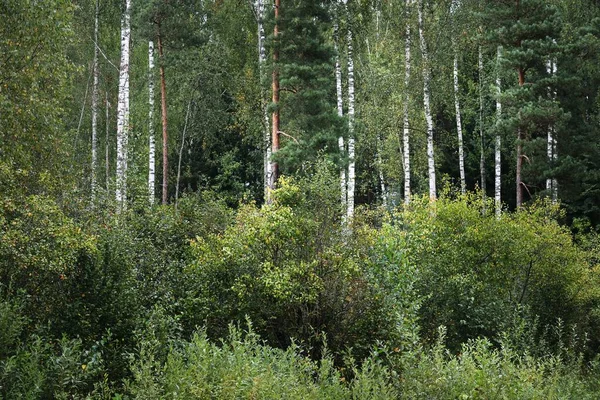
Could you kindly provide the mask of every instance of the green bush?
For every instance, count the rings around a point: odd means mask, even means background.
[[[509,329],[517,310],[530,310],[530,322],[536,317],[541,328],[554,326],[560,318],[568,327],[576,323],[584,328],[589,324],[591,310],[600,298],[594,284],[596,274],[589,267],[585,253],[574,244],[570,232],[556,222],[557,209],[551,205],[537,204],[514,214],[506,213],[499,218],[484,209],[492,210],[491,204],[485,204],[473,194],[459,199],[442,198],[431,206],[426,199],[414,201],[408,208],[396,215],[395,223],[399,228],[402,238],[400,246],[405,250],[410,261],[418,269],[416,287],[424,300],[420,312],[424,338],[433,339],[438,326],[445,325],[448,330],[448,345],[455,350],[470,338],[480,337],[497,338],[500,332]]]
[[[403,292],[403,282],[410,282],[409,271],[401,256],[390,249],[386,254],[378,254],[390,245],[374,229],[364,225],[354,225],[352,234],[340,224],[337,197],[333,200],[331,194],[309,190],[303,191],[291,181],[282,179],[278,190],[273,194],[273,204],[257,209],[253,204],[239,208],[235,223],[222,234],[197,239],[192,244],[194,259],[187,272],[189,280],[185,319],[197,326],[205,326],[209,337],[217,339],[226,335],[229,323],[243,321],[248,315],[259,333],[273,346],[286,348],[294,338],[307,347],[313,357],[318,357],[325,338],[331,350],[339,357],[346,348],[351,348],[362,359],[377,341],[390,341],[398,331],[405,313],[401,300],[408,304],[415,299],[400,294],[411,294],[408,288]],[[304,201],[311,196],[312,201],[327,209],[313,208],[309,201]],[[329,187],[320,182],[320,187]]]

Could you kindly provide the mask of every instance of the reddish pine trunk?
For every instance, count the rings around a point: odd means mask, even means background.
[[[522,165],[523,161],[522,146],[523,133],[520,127],[517,133],[517,146],[516,150],[517,154],[516,177],[516,204],[517,208],[521,208],[523,201],[523,184],[521,174],[522,176]],[[525,71],[521,66],[518,70],[519,87],[522,87],[525,82]]]
[[[276,43],[273,52],[273,60],[274,66],[272,78],[272,98],[275,108],[272,115],[272,156],[274,156],[279,149],[280,114],[279,113],[279,73],[278,66],[279,54],[278,43]],[[269,183],[270,190],[274,189],[279,176],[278,164],[276,162],[272,162],[272,172],[271,179]],[[275,0],[275,19],[274,36],[276,42],[279,34],[279,28],[278,23],[280,7],[280,0]]]

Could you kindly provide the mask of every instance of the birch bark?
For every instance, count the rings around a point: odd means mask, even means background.
[[[349,221],[353,218],[354,210],[355,180],[355,95],[354,67],[353,56],[353,37],[351,29],[348,28],[347,38],[348,54],[347,53],[348,61],[348,133],[348,154],[349,162],[348,173],[347,206],[347,217]]]
[[[495,205],[496,215],[500,216],[502,207],[501,198],[501,137],[500,132],[496,132],[495,139]],[[496,107],[496,113],[497,125],[500,121],[502,116],[502,104],[499,97],[502,92],[500,69],[500,61],[502,57],[502,47],[498,45],[497,54],[496,88],[497,92]]]
[[[413,1],[411,0],[406,0],[406,9],[405,18],[406,22],[405,33],[405,74],[404,89],[405,91],[403,109],[403,149],[404,183],[404,198],[405,204],[409,204],[411,196],[410,147],[409,105],[410,99],[409,89],[411,74],[411,36],[410,13],[410,7]]]
[[[97,147],[98,144],[97,131],[98,111],[99,83],[98,34],[99,30],[99,0],[96,0],[95,5],[94,45],[93,79],[92,102],[92,136],[91,141],[92,149],[91,172],[91,190],[92,202],[95,202],[97,191],[97,174],[96,176],[98,162]]]
[[[122,20],[121,35],[121,54],[119,78],[119,89],[117,111],[117,157],[116,180],[116,199],[119,209],[123,209],[126,207],[127,191],[127,151],[129,128],[129,71],[130,49],[130,24],[131,0],[125,0],[125,9]]]
[[[456,37],[452,39],[454,50],[453,75],[455,106],[458,142],[459,164],[460,185],[462,194],[466,194],[466,183],[464,161],[464,155],[463,136],[461,112],[459,94],[459,77],[458,54],[458,50],[456,41]],[[460,4],[458,0],[453,0],[451,4],[451,14],[454,16]]]
[[[155,163],[156,151],[155,140],[154,117],[155,100],[154,99],[154,71],[155,67],[154,58],[154,45],[153,41],[149,41],[148,59],[149,59],[148,81],[149,95],[148,101],[149,107],[148,119],[149,133],[149,146],[148,177],[148,188],[149,204],[153,206],[155,199]]]
[[[480,151],[480,186],[484,200],[486,197],[487,190],[486,179],[487,181],[485,166],[485,148],[484,125],[484,68],[482,47],[481,44],[478,48],[478,60],[479,82],[478,81],[479,89],[479,117]]]
[[[339,38],[338,34],[339,28],[336,22],[334,29],[334,44],[336,56],[335,74],[336,78],[337,111],[339,117],[343,117],[343,97],[342,74],[339,51],[337,42]],[[341,204],[344,211],[345,211],[347,206],[347,193],[346,170],[345,166],[340,169]],[[343,134],[338,139],[338,144],[340,155],[343,157],[345,153],[345,144]]]
[[[557,141],[555,135],[555,129],[553,125],[548,126],[547,139],[547,152],[548,162],[550,166],[553,166],[556,162],[558,158],[557,149]],[[551,177],[546,180],[546,188],[551,194],[552,202],[555,203],[559,200],[557,194],[558,186],[556,178]],[[550,76],[555,76],[557,71],[556,66],[556,60],[549,60],[547,64],[547,71]],[[549,95],[552,100],[556,100],[556,92],[553,92],[549,87]]]
[[[266,46],[265,48],[266,37],[264,25],[265,13],[265,0],[257,0],[255,5],[257,16],[258,34],[258,52],[259,72],[261,91],[261,95],[263,118],[263,127],[264,131],[263,135],[264,157],[264,196],[266,204],[270,202],[270,197],[269,184],[272,174],[271,155],[272,151],[271,146],[271,134],[269,117],[268,112],[268,96],[266,91],[263,86],[266,76]]]
[[[431,74],[429,62],[429,56],[424,32],[423,13],[423,0],[419,0],[418,15],[418,19],[420,43],[423,61],[422,71],[424,88],[423,93],[425,117],[427,126],[427,152],[428,166],[429,192],[430,200],[434,201],[437,197],[436,188],[435,159],[434,154],[433,131],[433,119],[431,111],[430,96],[430,84]]]

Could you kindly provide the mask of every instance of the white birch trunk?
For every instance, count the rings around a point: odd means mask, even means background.
[[[129,71],[130,49],[130,22],[131,0],[125,0],[126,6],[122,20],[121,35],[121,54],[119,80],[119,89],[117,111],[117,155],[116,188],[116,200],[120,209],[126,208],[127,188],[126,184],[127,178],[127,151],[129,124]]]
[[[478,48],[478,60],[479,82],[478,81],[479,89],[479,124],[480,146],[480,188],[482,192],[482,196],[485,201],[486,197],[486,181],[485,158],[485,149],[484,126],[484,67],[482,47],[481,44]]]
[[[270,120],[268,112],[268,104],[267,93],[263,86],[263,84],[266,79],[266,49],[265,47],[266,37],[264,25],[265,13],[265,0],[256,0],[255,7],[257,15],[257,22],[259,74],[261,90],[261,95],[263,118],[263,124],[264,134],[263,132],[264,160],[263,170],[264,178],[264,190],[265,202],[269,202],[270,193],[269,188],[269,183],[271,179],[272,171],[271,156],[272,152],[271,145],[271,135]]]
[[[149,49],[148,53],[149,65],[148,75],[149,101],[148,124],[149,128],[149,145],[148,174],[148,194],[149,204],[153,205],[155,201],[155,175],[156,171],[155,168],[156,164],[155,159],[156,155],[155,132],[154,117],[155,103],[154,80],[154,72],[155,68],[154,55],[154,45],[153,41],[149,41]]]
[[[336,84],[337,106],[338,116],[343,118],[343,98],[342,75],[340,60],[337,41],[338,41],[338,26],[336,22],[334,29],[335,33],[334,45],[336,56],[336,64],[335,68]],[[347,203],[347,193],[346,170],[345,166],[340,169],[341,206],[344,212],[346,211]],[[342,158],[345,153],[345,144],[343,134],[338,139],[338,144],[340,155]]]
[[[501,137],[500,132],[496,132],[495,141],[495,161],[494,165],[495,169],[495,205],[496,215],[500,216],[502,207],[501,198]],[[502,115],[502,104],[499,97],[502,92],[500,69],[500,61],[502,57],[502,47],[498,45],[497,54],[496,88],[497,92],[496,109],[497,124],[500,122]]]
[[[355,108],[355,90],[354,73],[353,50],[353,37],[351,29],[348,28],[347,38],[348,42],[348,106],[348,159],[349,157],[347,192],[347,215],[348,221],[352,220],[354,212],[355,178]]]
[[[455,108],[456,112],[456,117],[458,140],[459,164],[460,181],[461,189],[461,193],[464,194],[466,193],[466,180],[465,175],[464,156],[463,137],[462,124],[459,94],[458,60],[458,52],[455,50],[453,71],[454,79]]]
[[[110,163],[109,154],[110,156],[109,147],[109,137],[110,125],[109,110],[110,106],[108,98],[108,91],[106,91],[105,96],[105,131],[106,129],[105,136],[105,177],[106,193],[108,194],[109,190],[110,176]]]
[[[555,135],[554,128],[553,124],[548,127],[547,138],[547,152],[548,162],[550,166],[553,166],[556,162],[558,158],[557,149],[557,141]],[[556,203],[558,199],[557,192],[558,186],[556,178],[547,178],[546,185],[546,189],[550,192],[553,203]],[[550,76],[554,76],[556,73],[556,61],[549,60],[547,63],[547,71]],[[549,95],[553,101],[556,97],[556,92],[552,92],[549,87]]]
[[[404,198],[405,204],[409,204],[411,196],[410,148],[409,113],[410,94],[409,89],[411,73],[411,37],[410,14],[410,7],[412,3],[412,0],[406,0],[406,14],[405,18],[406,22],[405,35],[405,75],[404,88],[405,92],[403,108],[403,156],[404,178]]]
[[[430,200],[436,200],[437,196],[436,189],[435,159],[434,154],[433,131],[433,118],[431,113],[430,94],[430,85],[431,73],[429,63],[429,56],[424,32],[423,15],[423,0],[419,0],[418,15],[418,20],[420,41],[420,45],[423,59],[422,61],[423,65],[422,68],[424,89],[423,93],[425,117],[427,126],[427,149],[428,167],[429,189]]]
[[[99,83],[98,35],[99,29],[99,0],[96,0],[95,9],[94,41],[93,81],[92,100],[92,149],[91,172],[91,190],[92,202],[95,202],[97,191],[97,174],[96,176],[98,162],[97,149],[97,145],[98,141],[97,134],[98,109]]]
[[[453,71],[454,93],[458,142],[459,164],[459,169],[461,193],[464,195],[466,192],[466,183],[464,161],[464,153],[463,138],[462,123],[459,93],[459,77],[458,54],[458,50],[456,42],[456,38],[452,38],[454,54]],[[454,16],[460,4],[458,0],[452,0],[451,7],[450,13]]]

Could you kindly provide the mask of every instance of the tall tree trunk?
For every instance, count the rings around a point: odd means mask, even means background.
[[[258,57],[260,82],[263,119],[264,162],[263,166],[264,170],[264,195],[265,203],[270,203],[270,195],[269,184],[272,174],[271,155],[272,151],[271,146],[271,132],[268,111],[268,95],[263,85],[265,81],[266,67],[266,46],[265,48],[266,37],[264,25],[265,13],[265,5],[264,0],[257,0],[255,6],[257,15],[258,35]]]
[[[274,105],[274,110],[272,114],[272,127],[271,150],[271,157],[273,157],[279,149],[280,116],[279,107],[279,53],[279,42],[278,44],[279,35],[280,0],[275,0],[274,9],[275,18],[274,33],[274,39],[275,43],[273,51],[273,59],[272,88],[272,101]],[[274,190],[279,176],[278,163],[271,160],[271,174],[269,182],[269,190]]]
[[[501,195],[501,135],[499,131],[497,131],[495,137],[495,205],[496,215],[499,217],[501,213],[502,206]],[[498,46],[497,50],[496,87],[497,92],[496,107],[496,114],[497,124],[499,124],[502,116],[502,104],[499,97],[502,92],[500,69],[500,61],[502,57],[502,47]]]
[[[457,130],[458,142],[459,164],[459,170],[461,193],[466,194],[466,184],[464,160],[463,132],[462,127],[462,120],[459,95],[459,76],[458,55],[457,38],[453,36],[452,41],[454,54],[453,71],[454,92]],[[451,4],[451,8],[450,12],[453,17],[454,22],[454,16],[457,10],[460,5],[459,0],[453,0]]]
[[[551,124],[548,128],[547,137],[547,156],[550,167],[554,166],[558,158],[557,149],[557,143],[554,125]],[[556,178],[550,177],[546,181],[546,188],[550,193],[553,203],[558,202],[558,186]],[[557,71],[556,64],[556,60],[549,60],[547,66],[547,71],[550,76],[554,77]],[[549,88],[549,95],[553,102],[556,98],[556,92]]]
[[[182,137],[181,144],[178,157],[178,161],[177,176],[176,182],[175,205],[176,210],[178,205],[179,191],[179,186],[180,182],[181,170],[182,157],[185,141],[188,124],[190,113],[192,102],[191,98],[188,104],[186,115],[184,122],[184,128],[182,133]]]
[[[164,61],[164,55],[162,39],[162,34],[159,27],[159,32],[157,40],[160,62],[161,99],[162,123],[163,159],[163,168],[162,191],[162,204],[166,206],[168,199],[168,126],[166,92],[166,85]]]
[[[522,149],[523,133],[521,127],[519,127],[517,132],[516,161],[516,205],[517,209],[521,208],[523,203],[523,188],[524,184],[522,181],[522,176],[523,154]],[[525,81],[525,72],[523,68],[519,66],[518,71],[518,78],[519,86],[523,88]]]
[[[353,57],[353,39],[352,30],[348,27],[347,37],[348,61],[348,145],[348,152],[349,164],[348,168],[347,211],[348,222],[352,220],[354,212],[355,180],[355,96],[354,66]]]
[[[99,26],[99,0],[96,0],[95,9],[94,43],[93,87],[92,94],[92,149],[91,172],[91,190],[92,202],[95,202],[97,191],[97,166],[98,162],[97,147],[98,142],[97,133],[98,110],[99,82],[98,36]]]
[[[154,45],[153,41],[149,41],[149,46],[148,57],[149,61],[148,80],[149,96],[148,100],[149,108],[148,116],[149,138],[149,148],[148,171],[148,188],[149,204],[153,206],[155,199],[155,159],[156,155],[154,119],[154,110],[155,106],[154,93],[154,70],[155,66],[154,59]]]
[[[105,180],[106,192],[109,193],[110,173],[110,164],[109,137],[110,139],[109,133],[110,129],[109,110],[110,106],[108,98],[108,91],[106,91],[105,96],[105,131],[106,129],[105,136]]]
[[[403,146],[404,192],[404,198],[405,204],[409,204],[411,196],[411,184],[410,161],[410,140],[409,111],[410,93],[409,89],[411,73],[411,37],[410,14],[410,7],[412,4],[412,0],[406,0],[406,12],[405,19],[406,23],[405,32],[405,71],[404,92],[405,90],[403,109]]]
[[[484,125],[484,68],[482,47],[481,44],[478,48],[478,62],[479,80],[478,84],[479,88],[479,119],[480,153],[480,188],[482,192],[483,199],[486,199],[486,178],[485,148]]]
[[[453,71],[454,79],[455,108],[456,112],[456,117],[458,140],[459,164],[460,181],[461,189],[461,193],[464,194],[466,193],[466,182],[465,173],[464,158],[463,137],[462,124],[459,94],[458,60],[458,52],[455,50]]]
[[[435,159],[434,154],[433,129],[433,119],[431,111],[430,96],[430,84],[431,74],[429,62],[429,56],[424,32],[423,15],[423,0],[419,0],[418,15],[419,32],[421,49],[423,61],[422,71],[424,88],[423,92],[425,117],[427,125],[427,149],[428,167],[429,189],[430,200],[434,201],[437,197],[436,188]]]
[[[336,76],[336,84],[337,106],[338,116],[343,118],[343,97],[342,74],[338,44],[339,36],[339,29],[337,21],[334,28],[334,44],[336,56],[335,74]],[[341,199],[342,210],[345,212],[347,205],[347,192],[346,171],[345,164],[344,167],[340,168],[340,177]],[[344,138],[341,134],[338,140],[338,144],[340,155],[343,157],[346,152],[345,147]]]
[[[131,34],[130,27],[131,0],[125,0],[126,6],[122,20],[121,35],[121,54],[119,80],[119,89],[117,111],[117,153],[116,188],[116,199],[119,209],[123,209],[126,207],[127,193],[127,155],[129,127],[129,72],[130,50],[130,38]]]

